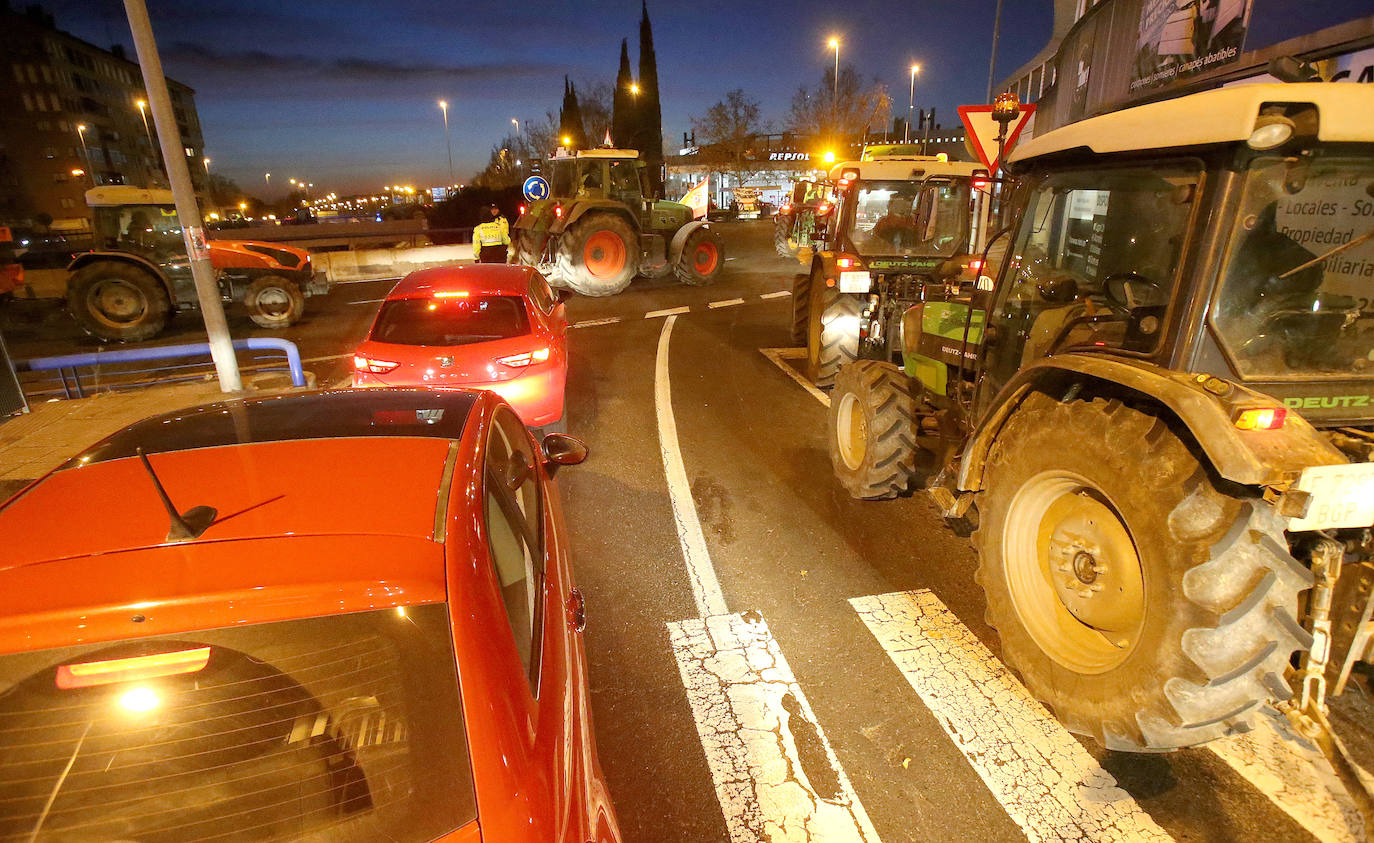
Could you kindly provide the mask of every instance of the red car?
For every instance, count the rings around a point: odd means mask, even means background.
[[[581,461],[586,447],[565,434],[551,434],[539,445],[507,405],[489,392],[387,389],[309,394],[223,402],[147,420],[112,435],[0,505],[0,798],[0,840],[423,840],[611,843],[620,837],[593,745],[582,634],[584,603],[572,580],[553,469]]]
[[[531,267],[496,264],[475,264],[428,269],[412,273],[396,285],[381,306],[368,335],[354,352],[354,386],[462,387],[494,390],[510,403],[530,428],[563,427],[565,381],[568,367],[565,307],[552,293],[544,278]]]

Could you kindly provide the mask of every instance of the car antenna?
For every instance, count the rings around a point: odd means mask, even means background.
[[[170,521],[166,542],[180,542],[192,540],[201,536],[213,522],[217,514],[216,508],[201,505],[195,506],[183,513],[178,512],[160,481],[142,447],[137,447],[136,452],[143,466],[151,479],[160,499],[168,514]]]

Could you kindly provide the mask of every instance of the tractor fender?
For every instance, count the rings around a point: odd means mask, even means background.
[[[1236,429],[1233,419],[1236,410],[1254,408],[1283,408],[1275,398],[1211,375],[1168,372],[1144,362],[1071,352],[1043,359],[1021,370],[1002,390],[967,443],[960,461],[958,487],[964,491],[980,491],[987,456],[1004,423],[1033,389],[1061,396],[1072,390],[1077,394],[1131,398],[1156,405],[1161,413],[1185,427],[1217,473],[1224,479],[1241,485],[1287,489],[1305,467],[1347,463],[1345,457],[1305,419],[1290,411],[1280,429],[1251,431]]]
[[[114,251],[92,251],[78,255],[67,267],[67,272],[72,273],[91,264],[103,261],[116,261],[130,264],[140,267],[158,279],[167,291],[170,301],[174,304],[178,301],[172,284],[155,263],[141,256],[126,252]]]
[[[624,204],[610,200],[594,199],[578,199],[561,220],[554,220],[549,229],[551,234],[560,233],[588,213],[595,211],[613,213],[623,218],[636,233],[641,229],[639,223],[627,209]]]
[[[709,229],[709,223],[704,220],[693,220],[683,225],[674,235],[669,245],[668,252],[668,264],[675,266],[683,251],[687,239],[693,231],[703,228]]]

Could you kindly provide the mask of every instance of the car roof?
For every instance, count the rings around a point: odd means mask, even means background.
[[[1317,106],[1319,115],[1318,140],[1336,142],[1374,142],[1374,130],[1368,116],[1374,112],[1374,88],[1359,83],[1261,83],[1237,85],[1129,108],[1072,123],[1023,142],[1007,157],[1010,164],[1024,163],[1041,156],[1073,149],[1085,149],[1099,154],[1195,146],[1244,141],[1251,135],[1262,106],[1269,103],[1310,103]]]
[[[534,271],[532,267],[522,265],[490,264],[477,263],[437,267],[413,272],[397,284],[388,295],[388,299],[425,298],[444,292],[464,292],[491,295],[527,295]]]

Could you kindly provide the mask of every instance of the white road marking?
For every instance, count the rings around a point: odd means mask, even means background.
[[[867,816],[761,615],[753,611],[730,616],[703,534],[683,462],[671,400],[669,349],[676,315],[669,315],[661,331],[655,366],[655,403],[662,458],[676,527],[699,618],[668,624],[672,644],[732,843],[880,843]]]
[[[648,319],[667,316],[671,316],[690,312],[690,306],[683,306],[678,307],[646,312],[644,318]]]
[[[709,309],[715,309],[745,304],[743,298],[734,298],[736,299],[722,300],[707,303]]]
[[[303,364],[308,363],[320,362],[333,360],[352,356],[353,352],[348,352],[337,354],[306,358],[301,361]]]
[[[392,282],[401,280],[402,276],[370,279],[358,279],[338,280],[331,282],[335,285],[364,284],[365,283],[376,283],[389,281]]]
[[[930,591],[920,590],[850,599],[851,605],[1005,810],[1032,842],[1065,840],[1122,841],[1167,841],[1172,839],[1052,716]]]
[[[609,317],[600,319],[586,320],[575,323],[570,326],[572,328],[578,328],[595,326],[618,323],[622,320],[618,317]]]
[[[761,299],[771,299],[791,296],[791,291],[787,290],[781,290],[759,295]]]
[[[846,843],[877,843],[878,837],[761,614],[748,612],[669,623],[670,639],[732,843]]]
[[[353,305],[368,304],[372,304],[384,302],[387,299],[375,299],[371,300],[367,300],[351,301],[347,304]]]
[[[806,353],[804,349],[780,348],[760,349],[760,351],[778,367],[781,371],[797,383],[823,405],[828,408],[831,404],[829,395],[809,382],[806,378],[793,367],[784,361],[788,359],[804,358]]]
[[[1266,709],[1251,732],[1218,740],[1207,745],[1211,750],[1315,837],[1324,843],[1346,843],[1364,839],[1362,818],[1323,754],[1295,733],[1285,718],[1277,712]]]
[[[669,369],[669,346],[676,315],[670,315],[663,326],[657,349],[655,372],[655,402],[661,452],[675,523],[699,616],[722,615],[729,612],[708,551],[682,458],[671,400]]]

